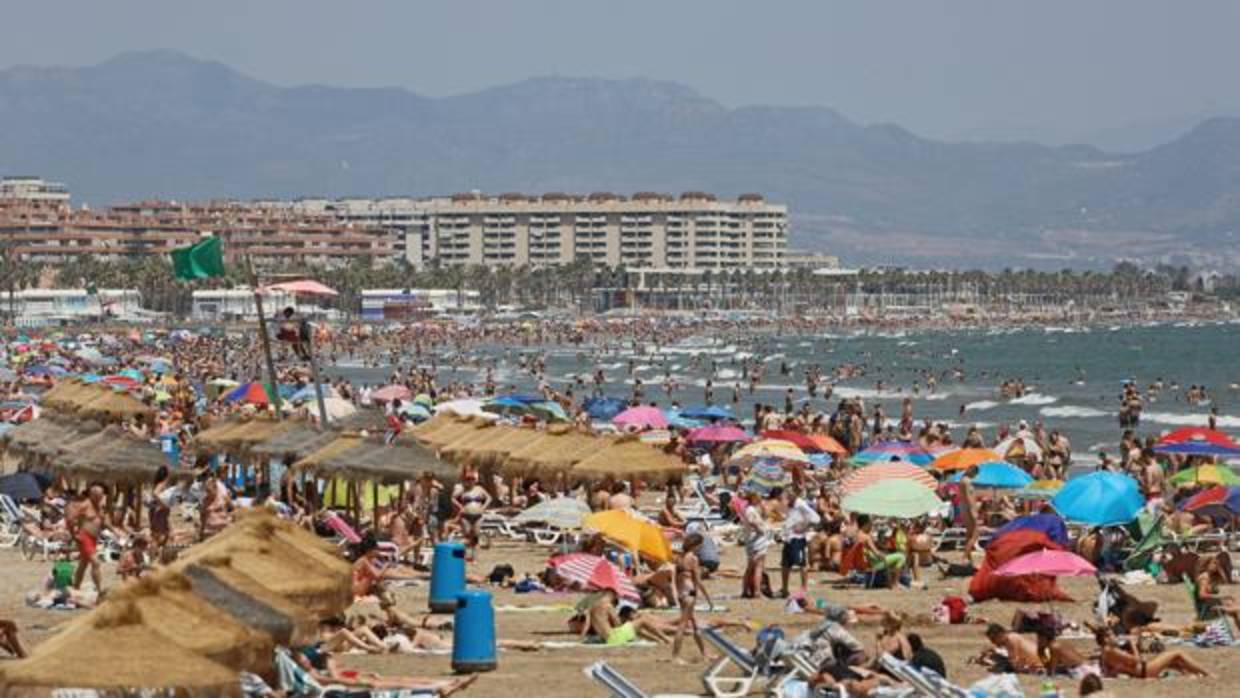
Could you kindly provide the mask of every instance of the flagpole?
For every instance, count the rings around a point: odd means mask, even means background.
[[[279,387],[261,295],[250,255],[247,253],[245,257],[250,282],[254,295],[256,311],[258,316],[259,330],[264,357],[272,394],[268,396],[275,408],[277,420],[282,420],[281,398],[279,394]],[[319,406],[322,410],[322,402]]]
[[[320,428],[326,428],[328,423],[328,418],[325,406],[324,397],[318,371],[317,358],[314,352],[313,328],[311,328],[305,341],[308,356],[311,369],[311,376],[314,386],[318,409],[320,417]]]

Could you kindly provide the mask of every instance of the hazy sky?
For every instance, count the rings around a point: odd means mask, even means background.
[[[459,93],[540,75],[658,78],[682,82],[726,104],[825,104],[863,122],[890,121],[936,137],[1027,136],[1049,141],[1093,137],[1121,142],[1155,137],[1209,114],[1240,111],[1240,85],[1234,77],[1240,62],[1240,2],[1229,0],[218,0],[195,2],[166,0],[41,0],[7,4],[0,15],[0,64],[91,64],[128,49],[173,48],[226,63],[259,78],[282,84],[401,85],[427,95]]]

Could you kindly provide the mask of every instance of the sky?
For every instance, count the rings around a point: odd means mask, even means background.
[[[318,83],[345,86],[402,86],[428,96],[458,94],[544,75],[616,78],[642,77],[680,82],[729,106],[756,104],[828,106],[864,123],[891,122],[928,137],[955,139],[1031,139],[1049,143],[1091,142],[1114,148],[1136,148],[1167,140],[1209,115],[1240,113],[1240,84],[1233,75],[1240,62],[1240,1],[1222,0],[598,0],[218,0],[197,3],[161,0],[43,0],[6,5],[0,25],[0,65],[88,65],[128,50],[175,49],[229,65],[256,78],[280,84]]]

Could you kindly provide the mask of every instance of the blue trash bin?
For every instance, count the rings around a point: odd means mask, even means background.
[[[462,544],[448,542],[435,544],[432,565],[431,585],[428,602],[431,611],[437,613],[446,613],[455,612],[457,605],[457,595],[465,590],[465,549]]]
[[[475,673],[495,670],[497,666],[497,652],[492,598],[489,592],[478,590],[462,591],[456,595],[456,609],[454,617],[454,628],[452,662],[453,671],[459,673]]]

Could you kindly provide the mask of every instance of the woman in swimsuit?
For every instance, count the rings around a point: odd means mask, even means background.
[[[685,537],[682,544],[682,552],[676,564],[676,586],[680,611],[672,652],[673,661],[680,663],[679,653],[685,628],[691,628],[701,657],[705,658],[705,649],[694,614],[697,595],[699,591],[712,611],[714,607],[708,592],[701,580],[700,563],[696,554],[703,542],[701,534],[693,533]]]
[[[462,485],[462,489],[454,498],[458,513],[462,533],[465,539],[468,553],[467,560],[472,561],[476,559],[476,553],[479,542],[479,522],[491,501],[490,495],[482,486],[478,484],[476,472],[470,472]]]
[[[1149,660],[1143,657],[1135,643],[1129,645],[1129,650],[1121,646],[1110,629],[1103,627],[1095,629],[1095,639],[1100,649],[1100,664],[1103,674],[1108,677],[1125,676],[1136,678],[1160,678],[1163,673],[1169,670],[1208,678],[1212,675],[1196,662],[1180,651],[1166,651]]]

